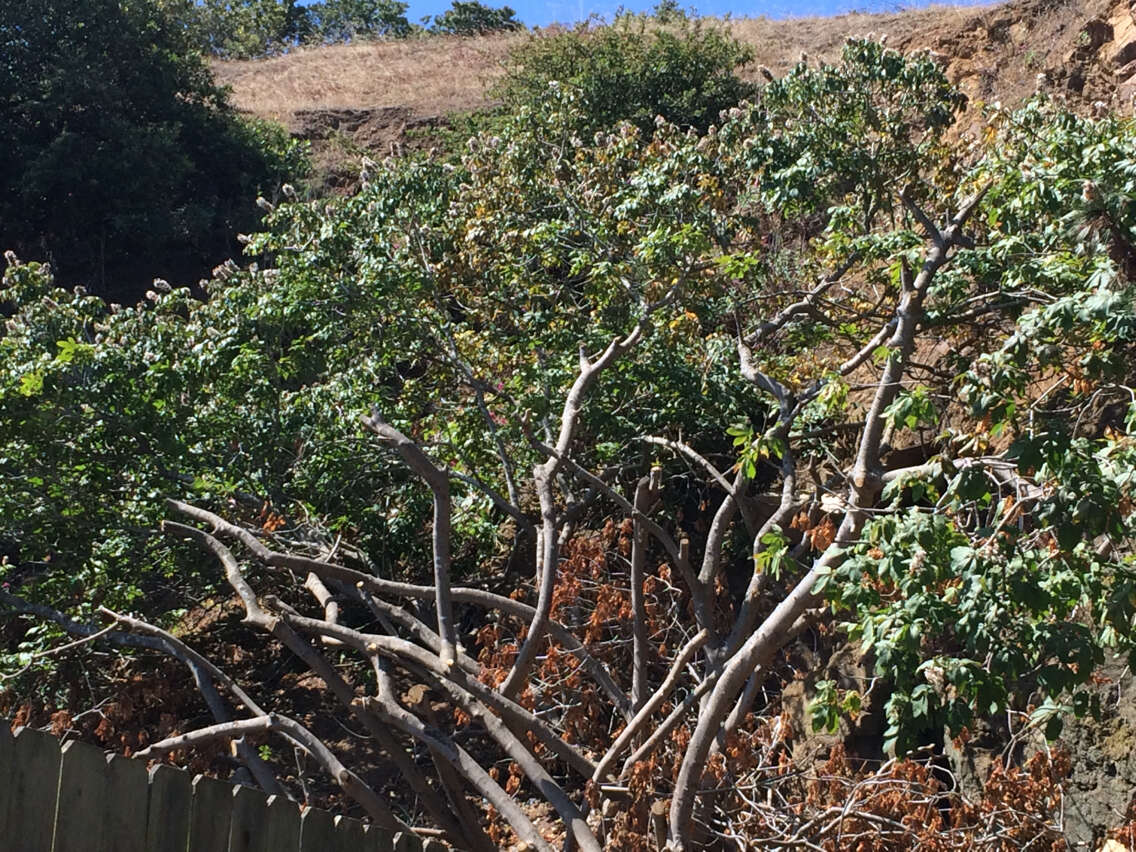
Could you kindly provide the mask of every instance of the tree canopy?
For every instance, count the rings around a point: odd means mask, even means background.
[[[473,35],[501,31],[513,31],[523,29],[523,24],[515,18],[515,11],[510,7],[491,8],[477,0],[453,0],[450,8],[440,15],[434,16],[430,29],[435,32],[456,35]]]
[[[472,36],[493,32],[521,30],[524,26],[509,6],[492,7],[475,0],[457,0],[440,15],[423,17],[421,24],[411,23],[406,15],[408,4],[399,0],[322,0],[306,3],[287,0],[161,0],[162,7],[177,23],[193,45],[203,53],[225,59],[255,59],[310,45],[440,34]]]
[[[151,279],[159,271],[146,262],[157,256],[173,266],[190,267],[214,264],[232,251],[234,230],[253,226],[259,213],[253,203],[258,191],[268,192],[302,171],[302,151],[279,127],[237,118],[198,55],[188,51],[185,31],[150,0],[97,2],[17,0],[0,8],[0,50],[6,58],[0,70],[0,118],[4,125],[5,148],[0,154],[0,217],[5,245],[39,257],[50,256],[60,276],[104,289],[109,279]]]

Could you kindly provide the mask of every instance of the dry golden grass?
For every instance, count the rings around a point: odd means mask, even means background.
[[[935,6],[883,14],[857,13],[776,21],[765,18],[728,19],[725,24],[738,39],[754,47],[755,59],[741,74],[758,81],[762,65],[781,75],[796,63],[803,52],[816,60],[834,60],[846,37],[874,33],[901,50],[932,48],[942,56],[948,77],[966,94],[975,108],[959,126],[962,133],[981,117],[981,105],[996,100],[1015,105],[1036,90],[1038,72],[1045,71],[1067,97],[1086,103],[1114,101],[1116,82],[1111,71],[1091,57],[1069,63],[1085,22],[1097,16],[1106,19],[1129,0],[1010,0],[990,6]],[[299,110],[400,108],[396,117],[377,117],[360,132],[352,129],[355,146],[379,151],[408,141],[406,127],[430,125],[433,118],[487,106],[492,83],[502,75],[510,49],[535,34],[501,34],[469,38],[435,36],[398,41],[372,42],[303,49],[284,56],[256,61],[214,63],[218,79],[233,87],[233,100],[240,109],[281,121],[303,134],[311,128],[295,116]]]
[[[755,49],[755,62],[743,71],[743,75],[756,79],[757,67],[763,65],[780,75],[796,64],[803,52],[816,59],[831,60],[837,57],[845,39],[874,33],[877,37],[886,34],[892,44],[905,43],[922,34],[965,26],[966,22],[987,8],[934,5],[929,7],[892,13],[852,13],[829,17],[812,17],[787,20],[771,20],[763,17],[733,19],[727,23],[735,36]]]
[[[467,38],[437,36],[406,40],[357,43],[304,49],[265,60],[217,62],[213,66],[220,82],[232,86],[234,103],[241,109],[288,123],[290,114],[305,109],[405,106],[418,116],[435,116],[476,109],[488,103],[488,89],[503,72],[503,63],[511,46],[528,36],[521,34],[501,34]],[[757,60],[742,73],[755,77],[761,64],[780,74],[795,63],[803,50],[819,58],[834,58],[846,37],[874,32],[902,41],[921,31],[957,25],[981,10],[973,8],[938,6],[883,15],[856,13],[826,18],[817,17],[775,21],[764,18],[738,18],[726,22],[737,38],[754,46]]]
[[[287,123],[288,117],[297,110],[324,108],[366,108],[388,106],[408,106],[416,115],[430,116],[475,109],[486,104],[489,85],[502,73],[502,62],[512,44],[525,36],[514,33],[465,38],[438,36],[414,39],[368,42],[300,49],[282,56],[260,60],[217,62],[213,65],[218,81],[233,88],[233,101],[238,108]]]

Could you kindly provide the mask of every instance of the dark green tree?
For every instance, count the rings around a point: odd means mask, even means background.
[[[303,40],[310,33],[311,17],[308,10],[295,0],[204,0],[193,5],[200,18],[201,47],[216,56],[238,59],[257,57]]]
[[[515,11],[509,6],[492,8],[476,0],[453,0],[451,8],[442,14],[434,17],[430,31],[465,36],[500,31],[515,31],[523,28],[523,24],[515,18]]]
[[[152,0],[16,0],[0,7],[0,133],[6,142],[0,150],[0,242],[28,256],[51,258],[61,278],[103,287],[108,279],[136,283],[172,269],[203,270],[235,251],[230,234],[257,222],[256,193],[276,188],[298,162],[298,148],[275,126],[245,122],[236,115],[191,44],[192,28],[163,12]]]
[[[178,24],[197,48],[206,54],[233,59],[253,58],[280,51],[309,37],[312,27],[312,18],[309,9],[295,0],[158,0],[162,10]]]
[[[359,38],[404,37],[410,34],[411,26],[406,17],[407,3],[396,0],[327,0],[307,7],[309,19],[308,40],[319,42],[331,42],[348,41]]]

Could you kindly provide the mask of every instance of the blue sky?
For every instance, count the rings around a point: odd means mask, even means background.
[[[817,15],[833,15],[853,11],[886,12],[931,5],[927,0],[732,0],[703,0],[693,6],[699,14],[721,16],[729,13],[736,17],[755,17],[763,15],[774,18],[784,18]],[[491,6],[509,5],[516,10],[518,18],[530,26],[542,26],[553,22],[570,23],[585,19],[593,13],[609,18],[620,5],[632,11],[646,11],[653,7],[658,0],[576,0],[482,0]],[[413,22],[426,15],[434,15],[450,7],[450,0],[411,0],[407,16]],[[993,0],[954,0],[953,5],[987,5]],[[688,9],[692,4],[680,1],[680,5]]]

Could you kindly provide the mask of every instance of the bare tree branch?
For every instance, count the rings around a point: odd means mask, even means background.
[[[523,842],[544,852],[552,852],[552,847],[543,837],[513,797],[509,795],[467,751],[436,731],[427,728],[412,714],[397,706],[393,701],[376,698],[365,697],[357,700],[361,707],[384,722],[405,732],[427,745],[449,763],[472,784],[475,789],[490,802],[506,820]]]
[[[379,616],[400,625],[415,637],[423,646],[440,655],[441,641],[437,634],[431,630],[420,620],[403,608],[387,602],[360,587],[349,587],[352,595]],[[469,675],[477,675],[480,671],[480,665],[459,648],[457,662]]]
[[[690,459],[702,467],[711,477],[717,483],[729,494],[737,496],[734,486],[711,462],[691,447],[683,442],[654,436],[641,436],[640,440],[652,444],[665,447]]]
[[[802,299],[789,305],[769,320],[763,322],[752,332],[744,337],[744,344],[751,349],[781,329],[797,316],[814,310],[815,306],[830,289],[841,281],[844,276],[859,259],[859,254],[854,252],[836,269],[822,280]]]
[[[476,852],[495,852],[496,847],[481,827],[481,821],[464,794],[465,784],[461,775],[439,750],[431,746],[430,751],[440,784],[458,820],[465,830],[467,841]],[[406,694],[405,701],[413,713],[425,721],[430,728],[441,730],[441,726],[428,698],[428,688],[423,684],[415,684]],[[380,701],[394,691],[388,688],[378,690]],[[383,664],[379,670],[389,667]]]
[[[249,549],[256,559],[267,566],[292,570],[304,574],[311,572],[324,579],[338,581],[367,590],[378,596],[389,595],[415,599],[432,599],[435,595],[433,588],[384,579],[336,564],[271,550],[251,532],[222,518],[216,514],[180,501],[168,500],[170,510],[208,525],[222,536],[239,542]],[[550,636],[581,662],[584,668],[609,697],[620,712],[628,718],[632,715],[628,697],[615,683],[603,665],[592,656],[573,633],[555,621],[549,620],[548,627]],[[535,618],[535,608],[520,601],[480,589],[457,587],[451,591],[455,601],[497,610],[526,622]]]
[[[326,620],[334,624],[339,622],[339,606],[323,582],[316,574],[309,572],[305,580],[304,585],[312,594],[323,608]],[[327,638],[324,643],[331,647],[338,644],[337,640]]]
[[[591,777],[595,766],[577,749],[560,738],[532,713],[474,678],[469,677],[459,666],[443,666],[439,657],[405,640],[395,637],[364,633],[342,626],[281,611],[279,618],[298,631],[315,636],[333,636],[364,655],[385,654],[402,664],[415,665],[435,679],[451,683],[498,713],[511,725],[530,732],[546,747],[564,761],[583,777]],[[477,706],[467,699],[471,707]]]
[[[533,665],[539,648],[546,638],[558,568],[559,551],[557,530],[559,515],[553,490],[555,478],[570,451],[586,394],[602,372],[636,345],[647,330],[652,313],[670,298],[670,293],[665,301],[648,307],[628,335],[613,340],[593,363],[581,347],[579,373],[568,393],[563,406],[559,434],[551,458],[534,468],[534,483],[541,507],[542,545],[538,554],[538,564],[541,568],[538,578],[538,597],[535,614],[507,677],[500,686],[502,694],[514,698],[521,692]]]
[[[820,575],[839,564],[847,547],[854,543],[883,485],[879,457],[885,422],[883,412],[897,396],[922,316],[923,299],[934,276],[948,260],[951,249],[958,244],[967,219],[986,190],[970,199],[942,232],[942,240],[929,248],[918,276],[903,293],[895,315],[895,330],[888,342],[889,355],[875,392],[850,478],[848,510],[829,548],[729,661],[701,710],[697,727],[691,737],[676,782],[670,816],[671,841],[679,852],[691,848],[693,810],[702,772],[714,740],[724,731],[721,727],[737,694],[757,668],[766,666],[800,615],[817,601],[812,589]]]
[[[355,700],[354,691],[323,656],[300,638],[290,626],[261,607],[254,593],[240,571],[239,565],[231,552],[209,533],[177,523],[165,521],[162,528],[169,533],[192,539],[217,557],[224,567],[227,580],[237,593],[245,609],[245,622],[261,629],[277,638],[327,683],[341,703],[347,708],[352,708]],[[367,714],[360,714],[360,718],[397,764],[441,824],[457,837],[461,834],[460,827],[455,827],[453,819],[438,801],[435,793],[426,785],[425,781],[382,726],[375,724],[376,720]],[[387,821],[396,819],[391,812]],[[378,804],[385,806],[379,799]]]
[[[219,739],[232,739],[250,733],[269,732],[278,733],[300,747],[330,775],[348,795],[360,803],[379,827],[388,831],[412,831],[411,827],[395,816],[372,788],[341,762],[323,742],[302,725],[290,718],[273,712],[263,716],[218,724],[162,740],[137,753],[138,758],[145,758],[189,747],[194,747]]]
[[[242,688],[217,666],[173,635],[151,624],[100,606],[99,612],[118,623],[132,633],[153,636],[166,646],[163,650],[185,664],[190,670],[198,689],[218,724],[230,721],[232,717],[225,706],[215,688],[214,681],[223,685],[243,707],[256,716],[267,715],[266,711]],[[267,793],[293,798],[280,784],[273,772],[245,739],[241,737],[235,740],[236,753],[240,760],[246,765],[259,786]]]
[[[666,677],[655,692],[642,706],[596,765],[596,769],[592,779],[594,783],[599,783],[605,779],[611,766],[644,728],[653,715],[672,693],[682,675],[684,669],[698,651],[705,645],[711,634],[704,628],[688,641],[676,656]]]
[[[407,465],[427,483],[433,493],[434,509],[432,540],[434,563],[435,600],[438,624],[438,633],[442,640],[441,659],[445,666],[453,665],[457,652],[457,643],[453,620],[450,576],[451,548],[451,502],[448,476],[433,464],[420,447],[403,433],[386,422],[376,406],[370,416],[361,418],[365,426],[396,449]]]
[[[234,696],[253,712],[263,712],[249,696],[233,684],[222,671],[169,634],[138,621],[101,608],[103,612],[128,628],[133,632],[109,631],[79,622],[52,608],[29,602],[0,590],[0,601],[14,611],[33,614],[57,624],[69,633],[83,637],[88,641],[103,639],[116,645],[158,651],[179,660],[188,668],[211,713],[220,724],[232,718],[212,681],[216,680],[233,690]],[[254,749],[242,737],[236,741],[236,754],[265,792],[271,795],[288,795]],[[149,635],[132,635],[136,628]]]
[[[641,518],[646,517],[657,501],[661,483],[661,469],[653,468],[649,476],[641,478],[636,488],[635,499],[636,517],[633,521],[632,548],[630,564],[630,591],[632,612],[633,662],[631,703],[633,710],[638,711],[646,699],[646,668],[650,651],[647,632],[647,616],[644,598],[645,567],[648,543]]]

